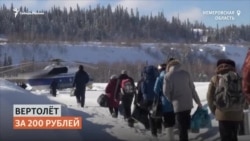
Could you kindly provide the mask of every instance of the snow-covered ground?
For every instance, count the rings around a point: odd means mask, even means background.
[[[114,43],[88,42],[81,43],[46,43],[37,44],[27,43],[9,43],[4,45],[0,45],[0,60],[4,60],[5,55],[11,57],[14,64],[20,63],[22,61],[33,61],[31,60],[40,61],[47,61],[50,59],[60,58],[64,60],[71,61],[81,61],[90,63],[107,62],[120,62],[124,61],[134,63],[139,61],[144,62],[146,61],[151,64],[157,64],[161,63],[169,57],[162,53],[162,48],[168,49],[167,53],[175,52],[179,52],[182,56],[188,52],[195,52],[196,55],[201,55],[213,62],[217,61],[216,54],[218,53],[222,54],[231,59],[235,60],[236,63],[240,68],[242,64],[247,52],[248,48],[242,45],[228,44],[184,44],[148,43],[141,43],[133,44],[119,43]],[[185,52],[182,51],[185,50]]]
[[[0,80],[0,140],[5,141],[12,141],[27,140],[32,141],[36,140],[57,141],[57,140],[64,141],[74,140],[75,141],[151,141],[155,140],[162,141],[167,141],[167,134],[164,129],[157,139],[152,137],[150,131],[145,130],[143,126],[139,123],[136,123],[133,128],[127,126],[127,125],[120,114],[117,119],[110,116],[107,108],[98,107],[97,97],[104,92],[105,83],[94,83],[92,89],[86,91],[86,108],[77,107],[75,97],[70,96],[70,89],[59,91],[57,97],[53,97],[49,95],[47,90],[30,92],[18,87],[13,84],[1,79]],[[62,116],[83,116],[83,128],[80,130],[13,130],[13,125],[12,121],[13,113],[13,104],[53,104],[58,103],[62,104]],[[219,141],[218,124],[212,115],[212,128],[208,129],[201,129],[199,133],[190,133],[189,136],[190,140],[197,141]],[[207,106],[206,97],[206,93],[208,86],[208,82],[203,83],[195,83],[196,89],[204,106]],[[250,135],[246,136],[239,136],[239,141],[246,141],[250,139]],[[178,137],[175,131],[175,139],[178,140]],[[195,103],[192,112],[193,113],[196,108]]]

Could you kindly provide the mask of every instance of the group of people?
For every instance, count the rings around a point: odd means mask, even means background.
[[[157,136],[158,133],[161,133],[163,127],[167,129],[169,140],[174,140],[173,128],[176,120],[178,124],[179,134],[180,141],[188,140],[188,130],[190,126],[191,116],[191,110],[193,107],[193,98],[198,106],[202,108],[202,105],[195,89],[194,84],[188,72],[181,68],[181,64],[178,60],[174,58],[170,58],[167,62],[162,64],[157,67],[151,65],[144,67],[141,73],[141,78],[138,82],[136,87],[134,81],[129,75],[128,77],[127,71],[123,70],[119,76],[113,75],[111,76],[106,88],[105,91],[108,97],[109,109],[111,115],[116,118],[118,116],[118,112],[119,104],[121,103],[123,110],[124,118],[128,123],[129,127],[133,127],[135,120],[131,115],[133,111],[131,110],[133,99],[134,97],[134,107],[139,107],[145,111],[146,111],[145,117],[147,118],[148,122],[143,123],[146,129],[150,130],[153,136]],[[154,102],[156,98],[159,98],[162,104],[162,118],[156,118],[152,116],[152,107]],[[132,94],[128,94],[124,93],[123,80],[129,79],[132,83],[131,89],[133,89]]]
[[[153,136],[157,136],[157,133],[161,133],[162,127],[167,129],[168,135],[168,140],[174,140],[173,128],[176,124],[178,131],[179,141],[189,141],[188,132],[190,128],[191,120],[191,111],[193,107],[193,99],[199,108],[203,108],[199,97],[196,91],[194,83],[189,73],[182,66],[180,60],[173,58],[171,58],[157,67],[151,65],[144,67],[141,73],[141,77],[136,86],[133,79],[129,76],[127,71],[123,70],[119,76],[115,75],[112,75],[105,89],[108,99],[109,110],[112,117],[117,118],[120,104],[122,105],[124,118],[132,128],[135,120],[132,116],[133,109],[131,110],[133,100],[134,98],[134,107],[139,107],[147,111],[148,124],[144,124],[146,129],[150,129]],[[221,59],[217,61],[214,77],[212,77],[208,87],[207,96],[208,106],[212,113],[219,122],[219,130],[221,141],[236,141],[238,140],[237,136],[239,124],[243,119],[243,108],[238,110],[230,111],[224,111],[217,107],[215,103],[215,96],[217,93],[217,86],[220,85],[218,81],[219,76],[229,72],[233,72],[236,73],[236,65],[234,61],[229,59]],[[85,96],[85,87],[88,81],[88,77],[87,73],[83,71],[83,67],[80,66],[74,81],[74,86],[76,86],[76,94],[77,100],[83,108]],[[244,66],[249,68],[244,70],[243,77],[243,93],[246,94],[246,101],[250,101],[249,91],[250,91],[249,85],[250,81],[249,76],[249,69],[250,65]],[[162,118],[155,118],[151,116],[152,112],[151,112],[154,100],[159,97],[162,104]],[[248,62],[250,63],[250,53]],[[82,82],[83,79],[87,81]],[[129,85],[125,82],[131,83]],[[128,90],[125,90],[125,86]],[[243,101],[245,105],[245,100],[243,100]]]
[[[112,75],[105,89],[105,91],[108,97],[109,108],[110,114],[113,116],[111,117],[117,118],[118,116],[118,110],[120,102],[121,100],[124,119],[126,121],[127,121],[129,126],[132,127],[133,127],[134,121],[131,117],[131,106],[134,96],[136,93],[134,79],[129,76],[128,75],[126,70],[122,70],[120,75],[119,76],[115,75]],[[130,83],[128,84],[125,87],[125,83]],[[126,91],[124,87],[128,88],[126,89]]]

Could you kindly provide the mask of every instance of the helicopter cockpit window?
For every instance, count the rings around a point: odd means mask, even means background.
[[[48,70],[52,68],[51,66],[47,66],[43,69],[46,70]]]
[[[61,67],[57,68],[53,68],[50,72],[49,70],[49,73],[47,74],[52,75],[63,73],[67,73],[68,72],[68,68],[66,67]]]

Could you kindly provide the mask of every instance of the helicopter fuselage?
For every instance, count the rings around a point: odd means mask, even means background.
[[[75,72],[69,72],[67,67],[57,67],[49,68],[49,70],[47,66],[47,69],[35,72],[23,74],[15,78],[6,79],[20,84],[20,83],[24,83],[32,87],[32,89],[40,90],[43,89],[50,89],[50,85],[51,85],[53,81],[56,81],[58,85],[57,89],[59,89],[72,88],[75,74]],[[93,81],[93,79],[90,79],[90,81]]]

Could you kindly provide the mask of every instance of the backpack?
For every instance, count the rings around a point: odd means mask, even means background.
[[[230,71],[227,73],[222,75],[218,75],[217,78],[217,83],[218,81],[215,91],[215,102],[216,108],[220,109],[220,110],[225,112],[228,111],[239,111],[243,109],[244,103],[244,97],[242,91],[242,79],[236,72]]]
[[[127,78],[128,79],[123,79],[121,82],[121,87],[123,95],[124,94],[134,94],[135,92],[135,88],[132,81],[131,80]]]
[[[154,87],[156,79],[157,78],[159,73],[156,67],[152,65],[151,65],[144,67],[143,71],[142,75],[143,73],[143,82],[141,84],[141,89],[143,97],[143,101],[153,101],[155,96]]]

